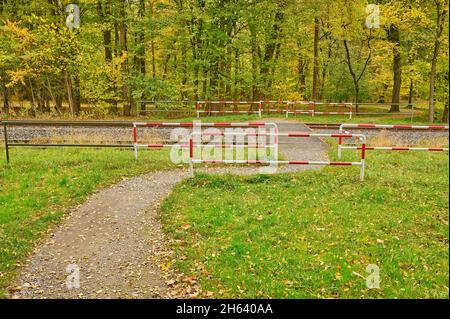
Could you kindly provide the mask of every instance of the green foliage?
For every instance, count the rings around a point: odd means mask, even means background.
[[[393,51],[398,49],[402,56],[402,79],[401,96],[404,101],[408,97],[411,79],[413,83],[413,96],[415,100],[427,99],[429,91],[429,76],[434,45],[436,10],[434,1],[412,0],[395,0],[378,1],[380,8],[380,29],[369,29],[365,27],[367,1],[264,0],[260,1],[236,0],[177,1],[167,0],[148,1],[100,0],[78,0],[81,11],[81,27],[73,32],[65,27],[66,14],[64,5],[57,1],[37,0],[10,0],[0,6],[0,84],[9,88],[15,100],[38,100],[41,95],[53,104],[56,97],[61,96],[66,102],[68,94],[62,84],[61,71],[68,70],[75,89],[79,88],[85,103],[100,105],[113,102],[127,104],[131,99],[257,99],[261,98],[286,99],[310,99],[312,88],[313,62],[314,18],[319,18],[319,73],[318,94],[321,100],[340,101],[351,101],[355,99],[354,84],[346,62],[343,39],[348,41],[352,65],[357,75],[363,73],[360,80],[360,101],[390,101],[393,83],[392,58]],[[448,68],[448,20],[445,16],[438,59],[438,69]],[[446,102],[445,78],[437,76],[436,96],[439,106]],[[392,24],[398,28],[400,35],[400,48],[388,40],[387,31]],[[448,0],[438,2],[448,9]],[[372,53],[364,70],[369,51]]]

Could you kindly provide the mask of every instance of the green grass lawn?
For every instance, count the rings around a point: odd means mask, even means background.
[[[7,286],[11,281],[16,271],[36,243],[49,228],[60,220],[67,208],[80,203],[90,194],[97,189],[118,181],[125,176],[131,176],[150,171],[165,169],[176,167],[169,160],[168,151],[141,151],[139,162],[134,161],[133,151],[127,150],[118,150],[106,149],[102,150],[70,149],[50,149],[46,150],[16,149],[11,150],[11,165],[7,166],[4,157],[4,148],[0,147],[0,298],[5,295]]]
[[[248,177],[197,175],[194,180],[181,183],[162,206],[162,218],[166,232],[172,240],[176,255],[174,266],[187,275],[197,277],[203,291],[214,292],[214,297],[271,298],[449,298],[449,154],[420,152],[369,152],[368,157],[367,177],[365,182],[358,182],[358,167],[328,167],[319,171],[271,176],[254,176]],[[366,266],[373,263],[380,268],[380,289],[366,289]],[[345,160],[357,159],[356,152],[345,151]],[[337,158],[334,149],[331,156]]]

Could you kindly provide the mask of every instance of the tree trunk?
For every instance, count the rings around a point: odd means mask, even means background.
[[[344,45],[346,52],[346,57],[347,65],[353,81],[355,93],[355,109],[357,114],[359,111],[359,104],[358,106],[359,98],[359,88],[358,79],[354,71],[352,66],[350,53],[347,42],[348,41],[344,40]]]
[[[393,53],[393,83],[392,102],[391,107],[389,112],[400,112],[400,101],[401,79],[401,64],[400,41],[400,36],[398,27],[393,24],[389,27],[388,34],[388,38],[390,42],[394,44]]]
[[[449,102],[448,97],[445,102],[443,115],[442,116],[442,122],[447,123],[448,123],[449,119]]]
[[[127,81],[128,73],[128,66],[126,55],[127,57],[127,35],[126,12],[126,4],[129,3],[125,0],[121,0],[120,9],[119,35],[119,43],[121,55],[126,57],[121,65],[123,81],[122,88],[123,116],[131,116],[131,105],[130,101],[128,97],[129,92],[128,91]]]
[[[317,101],[317,93],[319,77],[319,26],[320,28],[319,22],[319,18],[315,16],[314,21],[314,50],[313,48],[314,56],[313,77],[312,91],[312,95],[311,97],[313,101]]]
[[[370,35],[368,38],[368,43],[369,53],[366,58],[364,66],[359,75],[360,76],[357,76],[353,69],[350,52],[348,46],[347,40],[343,40],[345,50],[346,54],[346,59],[349,71],[351,75],[354,84],[355,94],[355,109],[357,114],[359,111],[359,90],[360,92],[359,82],[364,74],[371,59],[372,51],[370,44],[370,42],[372,38]]]
[[[181,100],[184,100],[186,97],[186,87],[188,79],[187,68],[187,51],[186,47],[183,47],[181,50],[181,60],[182,58],[181,64],[182,72],[181,77],[182,75],[181,83],[182,87],[181,88]],[[217,72],[214,73],[217,74]]]
[[[153,39],[151,42],[151,52],[152,72],[152,77],[155,78],[156,78],[156,70],[155,53],[155,43]],[[144,58],[144,69],[145,67],[145,56]]]
[[[284,9],[286,5],[286,1],[283,0],[278,2],[278,7],[274,19],[271,30],[268,36],[265,47],[265,51],[261,63],[260,72],[261,80],[264,85],[264,89],[270,89],[273,78],[272,70],[274,69],[273,67],[278,59],[281,46],[280,40],[282,36],[282,27],[285,17],[284,13]],[[262,95],[259,99],[263,98]]]
[[[79,114],[81,110],[81,99],[80,82],[80,78],[78,74],[77,74],[74,76],[72,88],[73,93],[74,107],[74,111],[75,115],[79,115]]]
[[[410,79],[409,93],[408,96],[408,108],[412,108],[413,106],[412,102],[413,98],[414,84],[413,79]]]
[[[238,101],[240,93],[239,90],[239,76],[238,76],[240,61],[240,52],[239,48],[235,48],[234,53],[234,70],[233,74],[234,82],[233,80],[234,85],[233,90],[233,99]]]
[[[72,82],[70,78],[70,76],[67,70],[64,70],[63,72],[64,78],[64,82],[66,89],[68,99],[69,107],[72,116],[76,115],[75,114],[75,110],[76,108],[75,106],[73,93],[72,86]]]
[[[3,111],[7,114],[9,114],[10,103],[9,100],[9,90],[3,82],[2,86],[3,96]]]
[[[435,106],[434,102],[435,84],[436,72],[437,60],[441,43],[441,36],[443,31],[445,19],[446,19],[447,11],[448,0],[442,2],[438,1],[435,1],[437,14],[435,38],[433,54],[430,73],[429,104],[428,119],[430,123],[434,123],[434,118]]]
[[[305,69],[306,71],[306,65],[305,58],[303,54],[299,53],[298,58],[298,64],[297,68],[298,78],[298,90],[299,92],[302,96],[304,98],[306,94],[306,74]]]
[[[143,27],[139,32],[139,37],[140,45],[142,46],[139,52],[139,69],[142,75],[145,76],[146,74],[146,51],[145,32]],[[140,0],[139,5],[139,12],[138,12],[140,19],[145,20],[145,15],[146,9],[145,4],[145,0]],[[154,48],[154,43],[152,39],[152,54],[153,74],[153,78],[155,77],[155,73]]]
[[[111,13],[110,8],[108,3],[104,6],[103,7],[102,1],[98,1],[97,6],[97,10],[100,20],[103,24],[102,28],[103,30],[103,41],[105,60],[109,63],[112,59],[112,50],[111,43],[112,39],[111,30],[107,27],[105,25]]]
[[[252,59],[251,63],[252,67],[252,99],[257,101],[259,93],[258,86],[258,53],[257,55],[258,50],[257,46],[258,46],[257,42],[255,26],[250,24],[249,25],[251,36],[251,53]]]
[[[429,96],[428,103],[429,101],[428,120],[430,123],[434,123],[435,103],[434,98],[435,88],[436,68],[437,64],[437,60],[440,44],[440,42],[437,38],[435,41],[431,67],[429,85]]]

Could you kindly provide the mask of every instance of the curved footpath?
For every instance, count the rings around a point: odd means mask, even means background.
[[[180,280],[181,276],[167,271],[164,265],[171,253],[164,244],[165,240],[158,217],[159,204],[170,194],[172,188],[189,175],[185,169],[152,173],[137,177],[126,179],[112,187],[98,191],[83,204],[71,210],[58,228],[34,250],[11,292],[11,298],[184,298],[195,297],[198,292],[194,281]],[[280,137],[280,151],[287,160],[326,161],[327,145],[318,138],[301,138],[293,140],[286,137]],[[258,174],[258,168],[254,167],[210,167],[196,170],[211,173]],[[309,130],[304,124],[286,121],[277,123],[280,132],[305,132]],[[76,271],[69,278],[75,278],[79,274],[79,289],[67,289],[68,266]],[[278,172],[302,171],[321,168],[316,166],[285,166],[279,168]],[[76,286],[78,280],[73,280],[69,283]]]

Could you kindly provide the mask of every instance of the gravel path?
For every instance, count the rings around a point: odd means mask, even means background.
[[[188,176],[186,169],[153,173],[127,179],[110,188],[102,190],[93,195],[83,204],[73,209],[55,232],[40,245],[29,258],[27,265],[19,277],[15,287],[11,289],[13,298],[184,298],[195,297],[198,293],[195,280],[165,270],[164,264],[171,253],[165,245],[165,240],[157,214],[160,203],[167,197],[174,186]],[[293,141],[281,138],[280,150],[286,158],[300,160],[326,160],[326,144],[315,138],[303,138]],[[258,174],[258,167],[233,167],[219,168],[211,167],[195,170],[213,173]],[[309,131],[302,123],[280,122],[279,126],[280,132],[296,132]],[[79,289],[69,289],[67,285],[67,266],[79,272]],[[317,168],[306,166],[287,166],[279,169],[278,172],[297,171]],[[76,285],[77,281],[70,281]]]
[[[110,188],[102,190],[95,194],[84,204],[72,210],[66,219],[53,235],[37,248],[20,278],[19,287],[14,288],[17,292],[12,298],[146,298],[169,297],[166,281],[158,264],[168,252],[164,250],[164,237],[157,216],[159,204],[170,192],[173,186],[180,182],[187,174],[183,171],[173,171],[169,172],[158,172],[125,180]],[[80,289],[68,289],[66,282],[67,275],[66,268],[69,264],[79,266]]]

